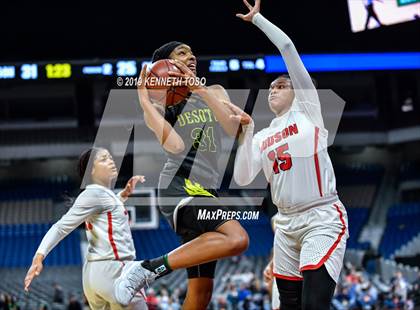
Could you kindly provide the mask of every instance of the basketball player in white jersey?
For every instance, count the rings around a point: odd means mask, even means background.
[[[56,223],[51,227],[44,237],[35,255],[31,266],[24,280],[24,289],[28,292],[32,280],[41,273],[43,266],[43,260],[58,243],[81,224],[85,221],[87,238],[89,243],[86,259],[83,269],[83,288],[91,309],[147,309],[144,292],[139,292],[127,307],[123,307],[116,301],[113,293],[115,280],[130,266],[135,258],[135,250],[129,225],[128,214],[123,203],[133,191],[137,182],[144,182],[144,176],[134,176],[128,182],[124,190],[117,195],[110,189],[112,181],[117,177],[117,170],[113,158],[107,150],[102,148],[93,148],[86,151],[79,157],[78,170],[80,177],[88,180],[85,190],[79,194],[70,210]]]
[[[236,14],[239,18],[254,24],[264,32],[280,51],[288,70],[289,75],[282,75],[271,83],[268,98],[269,105],[275,116],[268,127],[254,134],[254,125],[251,118],[237,107],[230,105],[237,115],[233,117],[243,125],[234,168],[234,179],[240,185],[246,185],[252,182],[261,169],[266,177],[271,186],[272,199],[279,212],[274,242],[274,252],[272,266],[279,292],[282,310],[297,309],[329,309],[330,304],[342,265],[348,234],[346,212],[336,193],[334,170],[327,151],[327,141],[328,133],[324,126],[319,99],[314,84],[303,64],[293,43],[285,33],[260,14],[260,0],[256,0],[254,6],[243,0],[249,10],[248,15]]]

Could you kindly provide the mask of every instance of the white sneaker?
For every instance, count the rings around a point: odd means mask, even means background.
[[[124,306],[128,306],[129,304],[136,294],[138,292],[145,286],[149,286],[153,282],[157,276],[157,274],[145,268],[141,265],[142,261],[137,261],[132,264],[126,271],[122,273],[120,277],[115,281],[114,286],[114,292],[115,298],[117,302]]]

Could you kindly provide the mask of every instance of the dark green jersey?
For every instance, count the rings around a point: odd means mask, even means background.
[[[205,188],[216,188],[219,176],[218,171],[218,156],[221,150],[221,129],[219,124],[211,109],[207,105],[200,96],[193,94],[190,98],[176,105],[167,107],[165,113],[165,118],[173,127],[183,140],[185,145],[185,149],[182,153],[178,154],[167,153],[168,159],[164,166],[160,176],[159,187],[162,189],[168,187],[168,191],[164,191],[170,195],[181,195],[185,196],[185,189],[180,187],[178,182],[170,182],[174,176],[183,179],[188,179],[193,182],[197,182]]]

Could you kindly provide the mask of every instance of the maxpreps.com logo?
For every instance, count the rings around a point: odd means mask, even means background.
[[[211,211],[204,209],[199,209],[197,217],[197,220],[258,220],[259,216],[259,211],[233,211],[217,210]]]

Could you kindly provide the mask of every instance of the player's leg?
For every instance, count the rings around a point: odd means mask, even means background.
[[[222,219],[217,219],[198,221],[198,213],[200,209],[208,209],[215,212],[219,209],[226,211],[227,207],[217,206],[217,199],[211,198],[212,204],[205,206],[197,206],[193,204],[182,207],[182,211],[178,213],[176,221],[178,234],[190,233],[197,237],[175,249],[169,253],[159,257],[141,262],[127,272],[126,276],[119,277],[115,286],[115,295],[119,303],[127,305],[136,291],[155,280],[156,278],[161,277],[176,269],[187,268],[206,263],[222,258],[232,256],[239,255],[247,249],[249,240],[247,234],[238,221]]]
[[[276,280],[274,279],[271,284],[271,298],[272,310],[279,310],[280,308],[280,296],[279,294]]]
[[[202,310],[200,309],[206,310],[211,300],[213,288],[213,278],[199,277],[201,278],[189,278],[188,283],[187,294],[183,304],[183,309],[186,310]]]
[[[210,211],[216,211],[220,209],[227,212],[228,208],[218,205],[217,199],[208,198],[204,201],[212,202],[205,206],[197,204],[197,197],[192,202],[181,208],[177,214],[177,233],[183,237],[184,244],[164,256],[149,260],[144,264],[147,269],[155,271],[160,266],[164,265],[166,269],[171,270],[186,268],[216,260],[221,258],[239,255],[247,249],[249,242],[248,234],[243,228],[237,220],[227,220],[222,218],[218,218],[207,220],[201,220],[197,217],[201,210]],[[185,236],[194,236],[194,238]],[[185,240],[191,240],[186,243]]]
[[[136,262],[108,261],[86,262],[83,271],[83,286],[85,295],[89,303],[90,309],[101,310],[123,310],[127,309],[140,310],[147,310],[147,306],[144,291],[137,292],[136,294],[129,304],[125,305],[121,305],[116,299],[114,293],[114,282],[131,266]]]
[[[109,302],[108,302],[98,295],[91,291],[90,292],[86,292],[86,290],[84,290],[86,298],[89,304],[89,308],[93,310],[107,310],[111,309]]]
[[[341,203],[337,203],[332,205],[312,209],[304,215],[306,219],[308,231],[303,238],[300,262],[300,269],[304,278],[302,304],[303,309],[329,309],[332,299],[335,287],[342,267],[348,234],[347,225],[347,215],[345,210]]]
[[[106,310],[111,309],[110,302],[103,297],[102,295],[106,288],[104,288],[104,282],[109,282],[108,274],[103,274],[103,268],[104,262],[85,262],[83,269],[83,290],[87,300],[89,304],[90,309],[97,310]],[[111,290],[112,293],[112,287]]]
[[[336,286],[336,282],[332,279],[324,265],[319,268],[315,270],[311,270],[303,271],[303,279],[302,306],[302,310],[319,310],[330,309],[331,303]]]
[[[215,231],[203,233],[196,238],[172,251],[168,255],[168,263],[172,269],[177,269],[186,268],[211,261],[221,258],[239,255],[243,253],[247,249],[249,241],[247,233],[239,223],[237,220],[231,220],[220,225]]]
[[[116,266],[118,271],[117,273],[114,273],[112,269],[108,268],[107,272],[114,274],[112,281],[108,281],[112,284],[107,286],[110,288],[108,291],[111,296],[107,298],[110,302],[110,310],[147,310],[148,308],[146,300],[146,294],[143,288],[135,294],[134,298],[130,301],[128,305],[123,305],[119,303],[116,299],[114,295],[114,283],[116,278],[117,278],[132,266],[136,264],[135,260],[122,263],[120,262],[119,266]]]
[[[278,217],[278,223],[275,232],[273,252],[273,274],[276,280],[279,296],[280,294],[280,309],[282,310],[301,309],[302,283],[303,279],[299,270],[299,259],[300,255],[299,242],[299,234],[294,232],[294,228],[292,227],[293,219],[288,216],[283,215]]]
[[[117,303],[110,304],[110,310],[148,310],[148,306],[147,305],[144,294],[140,294],[138,293],[131,301],[129,305],[127,306],[122,306],[121,304]]]
[[[280,304],[281,310],[300,310],[302,302],[302,288],[303,286],[302,281],[287,280],[279,278],[276,278],[276,282],[278,290],[280,297]]]
[[[213,289],[213,280],[215,272],[217,261],[212,261],[210,262],[194,266],[187,268],[188,281],[187,294],[183,304],[183,309],[207,309],[208,304],[210,303]],[[183,244],[187,243],[195,239],[199,236],[197,231],[187,230],[185,228],[183,229],[182,242]]]

